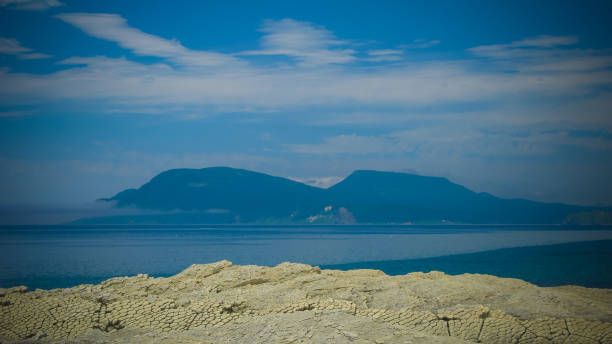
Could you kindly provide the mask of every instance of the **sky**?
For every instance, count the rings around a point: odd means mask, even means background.
[[[612,206],[612,125],[612,3],[608,1],[246,1],[118,1],[0,0],[0,206],[80,207],[128,188],[142,185],[159,172],[173,168],[236,167],[287,177],[325,188],[358,169],[395,171],[445,177],[473,190],[507,198],[526,198],[540,201]]]

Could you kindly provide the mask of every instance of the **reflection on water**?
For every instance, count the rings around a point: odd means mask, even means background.
[[[209,226],[205,228],[196,226],[138,226],[64,226],[30,227],[0,227],[0,286],[5,287],[20,284],[43,288],[69,286],[87,282],[97,282],[108,277],[146,273],[157,276],[175,274],[193,263],[206,263],[226,259],[238,264],[274,265],[284,261],[299,262],[316,265],[432,257],[491,250],[500,248],[552,244],[580,241],[612,239],[612,228],[606,227],[589,230],[577,228],[553,226],[329,226],[322,227],[278,226]]]

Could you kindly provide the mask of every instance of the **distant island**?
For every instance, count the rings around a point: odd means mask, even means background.
[[[109,216],[78,219],[75,223],[82,224],[323,224],[606,224],[612,222],[609,209],[556,203],[544,203],[521,199],[502,199],[486,193],[477,193],[443,178],[404,173],[357,170],[340,182],[327,189],[314,187],[288,179],[242,169],[223,167],[212,167],[200,169],[175,169],[162,172],[137,189],[127,189],[110,198],[99,199],[104,202],[113,202],[115,207],[135,210],[133,215]]]

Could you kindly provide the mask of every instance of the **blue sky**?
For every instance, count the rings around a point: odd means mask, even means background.
[[[504,2],[464,1],[262,1],[114,1],[0,0],[0,205],[80,205],[141,184],[165,169],[187,167],[228,166],[251,169],[327,187],[356,169],[393,170],[446,177],[469,188],[501,196],[580,204],[612,205],[612,40],[609,34],[612,6],[608,1],[520,1]]]

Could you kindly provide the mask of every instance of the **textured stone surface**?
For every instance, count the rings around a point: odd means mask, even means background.
[[[284,263],[272,268],[257,266],[234,266],[228,261],[204,265],[194,265],[177,275],[167,278],[152,278],[145,275],[113,278],[96,285],[83,285],[68,289],[28,291],[25,287],[0,289],[0,342],[91,343],[217,343],[238,342],[261,343],[277,342],[288,343],[312,342],[347,343],[454,343],[469,342],[492,343],[612,343],[612,290],[569,287],[541,288],[520,280],[469,274],[450,276],[440,272],[413,273],[402,276],[388,276],[377,270],[332,271],[300,264]]]

